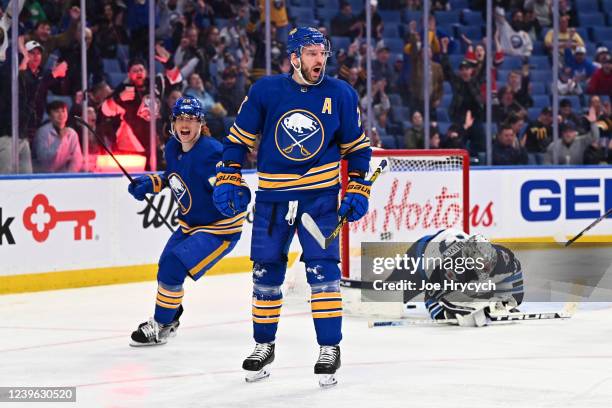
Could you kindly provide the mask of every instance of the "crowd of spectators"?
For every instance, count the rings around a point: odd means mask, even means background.
[[[206,111],[208,129],[214,138],[223,139],[252,83],[265,75],[264,0],[156,0],[155,76],[148,64],[148,2],[141,0],[87,1],[86,28],[87,89],[82,88],[79,0],[27,0],[19,18],[19,172],[95,171],[95,156],[104,152],[90,133],[87,156],[82,154],[81,129],[71,118],[81,113],[86,100],[88,121],[114,152],[144,155],[148,160],[152,151],[158,155],[158,168],[164,168],[162,148],[169,135],[171,106],[184,93],[197,97]],[[366,13],[361,0],[271,0],[272,40],[271,49],[272,73],[290,73],[285,46],[291,26],[315,25],[332,40],[333,54],[328,63],[327,74],[347,81],[359,94],[364,126],[369,130],[373,146],[388,148],[421,148],[425,147],[423,41],[429,42],[430,148],[468,148],[474,163],[486,163],[486,51],[484,33],[484,0],[432,1],[427,27],[422,27],[422,0],[370,0],[372,45],[366,44]],[[602,0],[560,0],[559,78],[552,78],[552,0],[495,0],[491,85],[493,93],[493,164],[553,164],[591,164],[612,163],[612,105],[612,58],[605,41],[593,41],[581,23],[588,20],[579,5],[583,2],[596,3],[599,8],[590,14],[600,13]],[[11,49],[0,53],[0,173],[11,173]],[[559,139],[553,143],[551,94],[553,85],[562,97],[559,109]],[[372,123],[368,123],[366,81],[368,73],[372,80]],[[156,120],[156,145],[150,145],[150,120]],[[149,81],[154,81],[156,102],[149,99]],[[373,58],[371,74],[365,70],[368,52]],[[0,46],[11,35],[0,29]],[[255,165],[256,151],[248,156],[249,165]],[[0,3],[0,13],[4,13],[7,0]]]

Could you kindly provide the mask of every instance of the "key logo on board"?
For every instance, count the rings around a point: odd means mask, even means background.
[[[23,223],[26,229],[30,231],[37,242],[42,242],[46,241],[51,231],[56,227],[58,223],[65,222],[76,223],[73,230],[75,241],[82,240],[84,235],[84,240],[91,240],[93,236],[93,229],[90,222],[96,218],[96,212],[92,210],[66,211],[59,211],[49,203],[47,196],[43,194],[37,194],[33,199],[31,205],[26,208],[23,214]]]
[[[300,109],[295,109],[287,112],[278,120],[275,131],[275,137],[276,147],[283,156],[292,161],[304,161],[313,157],[318,153],[322,146],[324,141],[324,129],[322,124],[316,115],[306,110]]]

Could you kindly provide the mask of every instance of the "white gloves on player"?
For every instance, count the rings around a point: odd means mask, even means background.
[[[444,308],[444,315],[446,319],[456,319],[459,326],[466,327],[481,327],[487,325],[487,317],[493,315],[504,315],[508,313],[517,306],[516,300],[512,297],[502,300],[498,299],[464,302],[452,302],[442,297],[437,303]]]

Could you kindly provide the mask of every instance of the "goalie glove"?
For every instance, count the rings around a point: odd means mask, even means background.
[[[138,200],[141,201],[145,199],[146,194],[155,194],[160,192],[164,187],[166,183],[164,178],[157,174],[150,174],[135,178],[128,186],[128,192]]]
[[[215,206],[220,213],[227,217],[231,217],[243,212],[246,210],[251,198],[250,190],[242,178],[240,165],[232,162],[224,162],[217,166],[217,174],[215,186],[213,193],[213,201]]]
[[[337,214],[341,217],[347,216],[347,220],[350,222],[356,221],[363,217],[368,212],[370,193],[372,182],[364,179],[364,175],[357,172],[348,173],[351,178]]]

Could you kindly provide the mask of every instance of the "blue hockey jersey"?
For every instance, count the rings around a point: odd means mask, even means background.
[[[165,147],[165,156],[167,164],[167,169],[164,174],[165,179],[179,205],[178,217],[182,232],[188,234],[203,232],[220,235],[229,240],[238,239],[242,229],[242,225],[246,217],[246,211],[228,219],[218,211],[212,201],[213,185],[216,179],[216,164],[221,161],[223,145],[212,137],[201,136],[191,150],[183,153],[181,145],[175,138],[170,138]]]
[[[370,143],[362,129],[357,95],[349,83],[326,76],[319,86],[300,86],[288,74],[265,77],[254,83],[241,106],[234,124],[224,141],[223,160],[243,163],[246,152],[255,148],[256,138],[260,136],[257,158],[257,168],[259,180],[257,199],[264,201],[285,201],[311,197],[326,192],[339,192],[339,163],[341,158],[347,158],[349,170],[368,171],[371,154]]]

